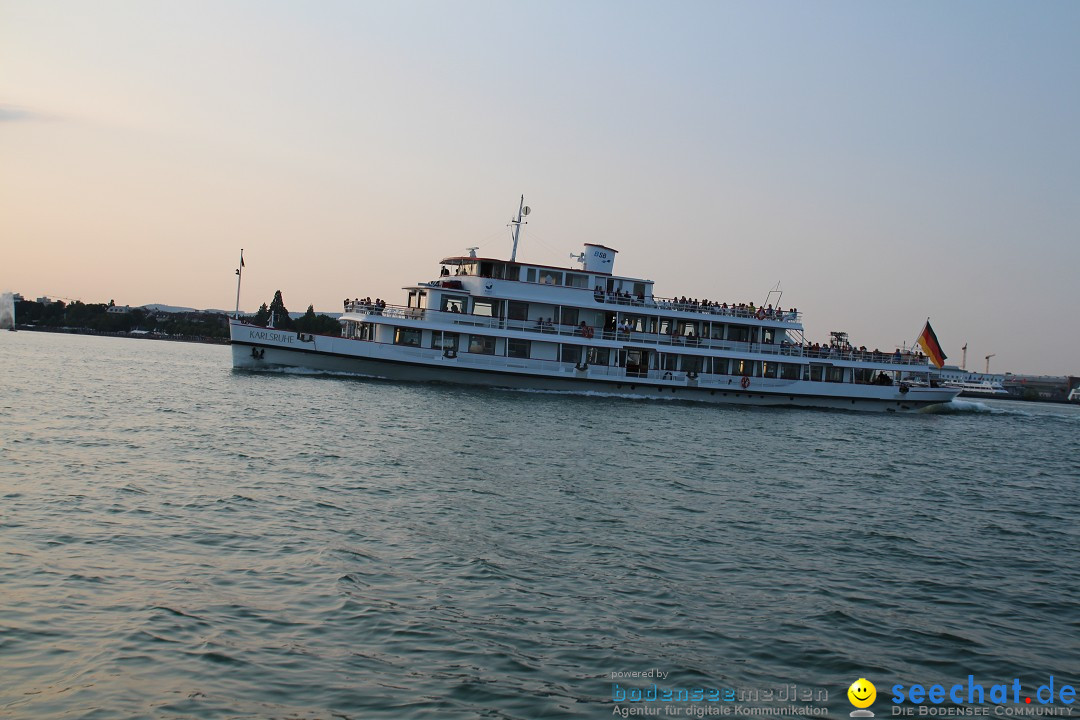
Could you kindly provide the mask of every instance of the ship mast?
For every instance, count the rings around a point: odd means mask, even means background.
[[[524,205],[524,198],[522,194],[520,201],[518,213],[516,219],[512,219],[510,223],[513,227],[513,246],[510,261],[515,263],[521,225],[524,224],[522,218],[530,213],[530,208]]]

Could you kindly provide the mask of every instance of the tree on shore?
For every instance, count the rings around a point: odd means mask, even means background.
[[[277,290],[269,307],[270,312],[276,328],[287,329],[292,329],[294,325],[288,311],[284,305],[281,291]]]
[[[270,312],[266,303],[263,303],[251,321],[256,325],[263,326],[265,327],[268,323],[270,318]]]
[[[295,329],[301,332],[328,335],[339,335],[341,331],[341,327],[339,321],[326,315],[314,313],[313,305],[309,305],[305,314],[295,322]]]

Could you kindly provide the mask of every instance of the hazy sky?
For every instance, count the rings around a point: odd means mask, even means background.
[[[760,302],[779,280],[785,305],[804,310],[812,340],[846,329],[855,343],[887,349],[914,339],[929,315],[951,363],[968,341],[970,368],[994,352],[992,371],[1080,374],[1080,302],[1080,2],[453,2],[79,1],[0,2],[0,289],[101,302],[231,308],[235,301],[235,267],[241,246],[247,260],[242,306],[251,311],[280,288],[290,309],[340,310],[341,298],[368,295],[404,302],[401,285],[434,277],[439,259],[478,244],[485,255],[509,256],[507,224],[522,192],[533,209],[518,259],[564,265],[585,240],[619,248],[616,272],[655,279],[658,294]]]

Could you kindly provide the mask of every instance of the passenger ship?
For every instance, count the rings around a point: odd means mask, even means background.
[[[264,370],[294,367],[399,380],[448,382],[504,388],[588,393],[754,405],[797,406],[899,412],[912,411],[952,400],[960,390],[935,386],[925,357],[909,353],[883,354],[852,350],[841,332],[836,346],[816,347],[805,343],[800,312],[667,299],[654,294],[653,281],[614,274],[615,248],[586,242],[575,267],[558,267],[516,261],[522,217],[529,212],[522,202],[513,226],[513,250],[509,260],[468,255],[443,258],[438,276],[409,287],[406,306],[346,301],[341,336],[312,335],[253,325],[238,319],[229,322],[234,368]]]

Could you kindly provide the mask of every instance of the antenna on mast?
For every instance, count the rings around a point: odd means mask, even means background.
[[[768,292],[765,304],[769,303],[774,293],[776,296],[777,309],[779,309],[782,296],[781,282],[779,280],[775,287]]]
[[[512,219],[510,223],[513,227],[513,245],[511,257],[511,262],[516,262],[516,254],[520,233],[521,224],[528,224],[523,222],[522,218],[529,215],[531,211],[529,207],[524,205],[524,198],[522,194],[520,201],[518,213],[516,219]]]

